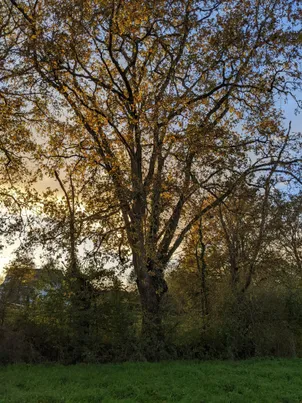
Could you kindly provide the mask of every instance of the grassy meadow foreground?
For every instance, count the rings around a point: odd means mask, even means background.
[[[48,402],[102,402],[106,403],[121,402],[129,403],[166,402],[200,403],[207,402],[302,402],[302,360],[280,360],[253,360],[237,362],[196,362],[192,361],[153,363],[131,363],[121,364],[64,366],[58,365],[12,365],[0,368],[0,403],[19,402],[41,403]]]

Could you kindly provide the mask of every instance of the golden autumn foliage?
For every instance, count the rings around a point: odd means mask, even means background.
[[[76,187],[88,177],[90,181],[80,200],[84,210],[92,216],[113,204],[118,206],[107,223],[119,245],[120,239],[130,249],[144,316],[143,327],[147,338],[160,340],[162,336],[160,302],[167,289],[164,273],[172,257],[201,218],[224,202],[243,181],[253,180],[255,172],[263,172],[270,180],[280,172],[298,181],[299,161],[289,152],[294,136],[282,126],[282,113],[275,106],[276,97],[292,97],[301,83],[301,72],[297,66],[300,55],[298,28],[301,11],[296,1],[281,0],[221,1],[203,0],[101,1],[3,0],[2,11],[13,17],[17,34],[15,58],[11,63],[16,68],[22,63],[26,72],[17,70],[19,80],[7,76],[6,82],[21,86],[23,101],[36,120],[33,127],[44,140],[35,154],[44,173],[52,176],[55,169],[64,171],[67,178],[72,176]],[[103,201],[100,196],[104,194],[104,184],[110,189]],[[73,210],[68,207],[70,219]]]

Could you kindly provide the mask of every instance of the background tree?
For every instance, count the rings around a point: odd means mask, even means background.
[[[282,195],[278,189],[271,189],[266,208],[265,231],[261,239],[261,244],[255,261],[255,246],[259,241],[259,232],[265,193],[259,188],[247,188],[243,185],[221,206],[224,216],[224,224],[221,223],[221,213],[218,209],[203,218],[203,232],[202,237],[205,248],[205,255],[208,313],[206,318],[203,314],[203,293],[201,272],[196,259],[196,252],[200,247],[199,233],[201,228],[196,225],[187,237],[175,267],[168,275],[169,295],[165,302],[167,334],[170,342],[176,344],[177,350],[190,357],[216,356],[221,354],[225,357],[248,357],[265,353],[290,356],[299,354],[301,317],[299,310],[302,295],[299,271],[293,252],[284,242],[281,246],[279,231],[286,228],[279,220],[295,229],[294,234],[298,236],[296,216],[299,208],[294,208],[288,195]],[[249,285],[245,288],[251,264],[254,268]],[[236,262],[236,278],[234,284],[234,272],[232,264]],[[299,200],[293,195],[294,205]],[[290,207],[285,208],[288,202]],[[292,239],[290,234],[287,239]]]
[[[302,272],[302,201],[301,194],[297,193],[292,195],[288,198],[280,196],[276,198],[276,207],[278,214],[277,235],[276,233],[277,246],[281,252],[282,258],[288,262],[299,278]]]

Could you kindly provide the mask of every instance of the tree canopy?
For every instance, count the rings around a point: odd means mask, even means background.
[[[159,345],[163,337],[160,308],[163,295],[168,291],[165,272],[172,258],[201,219],[224,203],[241,186],[262,187],[263,196],[259,238],[254,246],[254,261],[258,258],[262,234],[265,229],[266,206],[270,189],[281,181],[301,184],[301,160],[299,156],[299,136],[285,126],[283,112],[276,107],[276,99],[293,97],[300,108],[297,92],[301,87],[301,34],[299,30],[301,10],[297,1],[281,0],[225,0],[101,1],[4,0],[0,10],[3,26],[0,49],[0,91],[5,113],[1,113],[2,130],[8,138],[2,151],[8,166],[19,151],[30,156],[42,174],[55,177],[65,198],[68,221],[68,248],[73,276],[80,276],[76,262],[76,243],[85,222],[90,239],[97,245],[106,241],[118,250],[130,250],[143,312],[143,333],[147,345]],[[229,236],[221,213],[225,236]]]

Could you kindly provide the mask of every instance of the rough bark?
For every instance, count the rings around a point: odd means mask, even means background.
[[[162,323],[161,303],[163,295],[167,292],[168,288],[163,276],[163,271],[149,267],[143,268],[143,275],[137,278],[137,283],[142,309],[142,324],[141,335],[143,352],[147,360],[155,361],[161,358],[165,348],[165,341]]]

